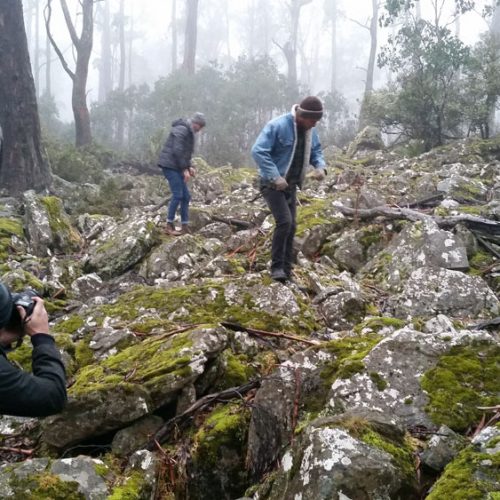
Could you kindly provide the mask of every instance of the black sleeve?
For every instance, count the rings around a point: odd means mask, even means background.
[[[173,128],[172,133],[174,137],[173,146],[173,155],[175,159],[175,163],[180,170],[184,170],[190,167],[189,163],[191,158],[192,151],[190,151],[189,142],[189,130],[184,126],[178,126]]]
[[[19,369],[12,365],[4,356],[0,356],[0,413],[17,416],[42,417],[58,413],[63,409],[67,399],[65,369],[53,338],[44,334],[36,334],[31,339],[33,344],[32,359],[32,374]]]

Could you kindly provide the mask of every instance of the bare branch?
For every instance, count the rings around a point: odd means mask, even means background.
[[[70,68],[66,61],[62,52],[59,48],[54,39],[51,33],[50,28],[50,24],[52,12],[51,0],[47,0],[47,4],[44,10],[44,16],[47,35],[51,44],[55,51],[63,67],[63,68],[73,81],[75,78],[75,74]]]
[[[60,2],[63,12],[66,24],[72,41],[75,46],[78,47],[80,40],[78,37],[70,15],[66,1],[67,0],[60,0]]]

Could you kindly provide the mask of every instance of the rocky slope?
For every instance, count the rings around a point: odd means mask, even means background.
[[[413,159],[380,150],[361,138],[345,154],[330,152],[328,180],[321,185],[311,180],[300,194],[294,282],[284,286],[268,279],[272,220],[254,185],[254,169],[212,168],[198,160],[199,174],[193,183],[192,234],[172,238],[163,232],[167,188],[163,178],[121,168],[105,172],[114,185],[75,185],[56,178],[49,197],[28,192],[20,199],[0,198],[0,278],[17,290],[29,285],[43,293],[53,321],[51,326],[68,368],[70,401],[63,413],[40,421],[2,416],[0,426],[3,445],[0,490],[1,498],[100,499],[346,499],[495,498],[500,488],[500,365],[499,329],[500,303],[500,140],[458,142]],[[84,211],[100,198],[113,196],[121,210],[119,217]],[[11,358],[29,368],[30,350],[24,345]]]

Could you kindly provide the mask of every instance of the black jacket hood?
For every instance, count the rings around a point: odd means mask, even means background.
[[[180,118],[175,120],[172,122],[172,127],[181,126],[183,126],[187,128],[190,128],[190,125],[188,121],[184,119]]]

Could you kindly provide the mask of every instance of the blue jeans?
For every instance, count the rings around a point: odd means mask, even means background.
[[[189,204],[191,197],[188,187],[181,172],[177,170],[166,168],[162,168],[163,173],[169,184],[172,195],[168,208],[167,217],[167,222],[173,223],[177,209],[180,205],[181,224],[188,224],[189,220]]]

